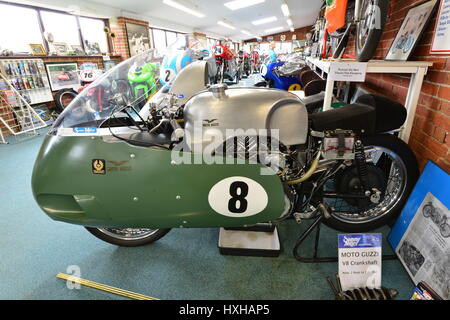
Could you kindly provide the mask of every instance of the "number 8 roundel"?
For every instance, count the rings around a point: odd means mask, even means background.
[[[211,189],[208,196],[208,202],[212,209],[218,213],[225,216],[239,218],[253,216],[263,211],[267,207],[268,201],[268,197],[267,193],[259,183],[251,179],[244,177],[235,176],[224,179],[215,184]]]

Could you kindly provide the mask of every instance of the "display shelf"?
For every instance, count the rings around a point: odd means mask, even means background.
[[[392,61],[372,60],[367,63],[367,73],[380,73],[403,74],[411,74],[411,79],[405,103],[405,106],[407,110],[407,118],[399,136],[406,142],[408,142],[411,132],[414,118],[424,78],[432,64],[434,63],[425,61]],[[344,59],[340,60],[322,60],[315,58],[308,57],[306,60],[307,64],[315,71],[322,74],[322,77],[329,73],[332,64],[338,62],[355,62],[357,61]],[[329,79],[328,76],[325,93],[324,111],[331,109],[331,106],[335,81]]]
[[[7,81],[31,104],[38,104],[52,101],[53,97],[51,93],[50,86],[44,64],[43,59],[4,59],[0,61],[0,71],[4,76],[5,81]],[[3,84],[0,89],[4,91],[10,91]]]

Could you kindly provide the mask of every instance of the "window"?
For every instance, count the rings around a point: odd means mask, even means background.
[[[45,11],[41,12],[42,19],[44,26],[45,31],[51,33],[54,38],[54,42],[63,42],[69,45],[80,45],[80,37],[77,20],[75,16],[67,14]]]
[[[277,53],[281,53],[282,51],[282,43],[280,42],[275,42],[276,47],[275,48],[275,52]]]
[[[104,33],[105,22],[102,20],[90,18],[80,17],[79,20],[83,38],[84,41],[88,41],[91,43],[98,43],[102,52],[106,53],[109,51],[108,46],[107,38],[105,32]]]
[[[281,49],[282,53],[291,53],[292,51],[292,42],[283,42],[281,46]]]
[[[265,42],[266,43],[261,43],[260,46],[260,50],[265,54],[267,54],[270,49],[270,47],[269,43]]]
[[[207,45],[209,50],[213,50],[211,49],[217,44],[217,40],[212,38],[207,38]]]
[[[164,49],[171,45],[175,43],[180,36],[185,34],[185,33],[155,28],[150,28],[150,33],[152,37],[152,43],[154,48],[160,49]]]
[[[177,39],[177,33],[168,31],[166,31],[166,33],[167,45],[169,46],[175,43]]]
[[[157,29],[153,29],[153,33],[154,47],[157,49],[163,49],[167,47],[166,41],[165,32],[164,30]]]
[[[42,44],[43,40],[39,25],[37,11],[33,9],[26,8],[2,4],[0,4],[0,28],[1,32],[0,37],[0,47],[3,49],[7,49],[16,52],[31,52],[28,44]],[[18,21],[17,20],[20,16],[20,26],[17,25]]]

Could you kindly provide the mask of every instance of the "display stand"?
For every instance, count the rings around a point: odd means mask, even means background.
[[[277,228],[273,225],[269,224],[260,224],[253,227],[243,228],[220,228],[218,245],[219,251],[222,255],[245,256],[272,257],[278,257],[280,253],[281,249]]]
[[[422,61],[390,61],[372,60],[367,63],[367,73],[382,73],[405,74],[411,74],[411,78],[405,105],[407,112],[407,118],[399,137],[406,142],[408,142],[411,132],[414,118],[424,78],[428,70],[433,64],[432,62]],[[316,58],[307,57],[306,61],[307,65],[317,72],[322,74],[323,79],[329,72],[332,64],[338,62],[356,62],[352,60],[320,60]],[[324,104],[323,109],[325,111],[330,110],[333,96],[333,92],[335,81],[329,79],[329,76],[327,79]]]
[[[320,239],[320,227],[322,222],[325,218],[323,214],[324,213],[320,213],[318,217],[316,218],[308,229],[303,232],[297,241],[294,247],[293,252],[294,257],[299,261],[305,263],[315,263],[334,262],[338,262],[338,257],[318,257],[318,251]],[[305,240],[312,234],[315,229],[316,231],[315,239],[312,257],[304,257],[299,254],[299,249]],[[382,260],[394,260],[398,258],[394,255],[383,255]]]

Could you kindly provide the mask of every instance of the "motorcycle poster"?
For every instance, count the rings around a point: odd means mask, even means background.
[[[49,78],[52,91],[56,91],[67,88],[71,88],[75,90],[79,89],[81,87],[81,83],[78,74],[78,67],[77,63],[60,63],[58,64],[46,64],[47,71]]]
[[[450,184],[450,176],[430,161],[424,171],[400,217],[389,236],[389,240],[403,265],[415,284],[424,281],[430,285],[432,289],[445,299],[450,299],[450,189],[441,187]]]

